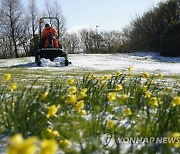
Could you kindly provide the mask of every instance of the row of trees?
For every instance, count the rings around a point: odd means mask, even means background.
[[[160,55],[169,56],[180,56],[180,4],[180,0],[169,0],[166,2],[162,2],[156,7],[154,7],[148,11],[142,16],[140,16],[136,17],[136,19],[132,21],[131,25],[125,30],[126,32],[126,40],[124,44],[125,50],[130,51],[148,51],[158,51],[162,54]]]
[[[158,6],[152,8],[141,16],[137,16],[130,24],[130,25],[126,27],[120,32],[115,31],[107,32],[99,32],[98,34],[96,30],[88,30],[86,29],[82,30],[77,34],[67,34],[64,39],[65,48],[70,52],[79,51],[84,51],[87,53],[112,53],[123,52],[146,51],[158,51],[164,56],[180,56],[180,0],[167,0],[169,1],[159,3]]]
[[[0,57],[3,58],[15,57],[17,58],[20,56],[28,56],[32,54],[33,47],[35,47],[37,43],[38,23],[40,17],[45,16],[54,16],[60,19],[60,30],[61,32],[65,31],[65,20],[62,14],[60,6],[58,2],[58,0],[50,1],[53,3],[49,3],[51,2],[47,0],[44,1],[44,9],[40,12],[37,7],[36,4],[36,0],[30,0],[28,1],[28,5],[25,7],[22,5],[21,0],[0,0],[0,53]]]
[[[64,46],[65,50],[66,50],[70,53],[76,53],[80,52],[89,53],[114,53],[121,52],[121,48],[123,43],[122,34],[122,33],[118,31],[114,31],[106,32],[108,31],[97,32],[97,30],[87,29],[81,29],[78,34],[76,33],[70,34],[66,33],[62,39],[62,42]]]
[[[77,53],[81,52],[88,53],[118,53],[122,52],[145,51],[159,51],[162,55],[169,56],[180,56],[180,0],[168,0],[168,1],[159,3],[158,6],[152,8],[141,16],[137,16],[132,22],[121,31],[97,31],[97,28],[93,30],[91,29],[83,29],[76,33],[66,33],[65,20],[62,13],[58,0],[55,0],[51,2],[47,0],[44,1],[44,5],[43,10],[39,11],[36,5],[36,0],[29,0],[28,5],[25,9],[19,0],[0,0],[0,58],[16,57],[33,55],[38,42],[38,22],[40,17],[45,16],[54,16],[60,19],[60,30],[61,42],[65,50],[71,53]]]

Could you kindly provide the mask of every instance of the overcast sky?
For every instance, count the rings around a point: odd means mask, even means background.
[[[164,0],[59,0],[63,14],[66,20],[66,24],[68,31],[75,31],[79,29],[80,28],[90,28],[95,29],[97,25],[98,27],[99,25],[98,30],[120,30],[124,27],[129,24],[132,19],[137,15],[141,15],[146,11],[154,6],[155,6],[161,1],[166,1]],[[43,0],[37,0],[37,6],[41,7],[42,8],[44,3]]]

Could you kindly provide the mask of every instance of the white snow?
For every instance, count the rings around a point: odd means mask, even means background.
[[[65,58],[63,57],[59,57],[55,58],[53,62],[48,59],[42,58],[41,61],[41,66],[44,67],[50,66],[53,67],[61,67],[65,66]]]
[[[46,59],[42,59],[42,66],[44,67],[37,67],[37,66],[34,62],[34,57],[29,57],[16,59],[12,59],[0,60],[0,67],[27,67],[33,69],[38,69],[59,70],[72,70],[76,69],[91,70],[123,70],[130,66],[133,68],[134,73],[142,72],[157,73],[162,73],[166,75],[180,75],[180,57],[171,58],[169,57],[163,57],[158,54],[159,53],[149,52],[135,52],[137,53],[117,54],[69,54],[68,57],[69,61],[73,63],[66,67],[60,67],[63,66],[63,59],[60,57],[56,58],[53,63],[52,61]]]

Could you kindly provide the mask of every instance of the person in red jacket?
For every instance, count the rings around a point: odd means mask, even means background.
[[[58,34],[56,30],[48,24],[45,24],[45,28],[43,30],[41,34],[41,39],[43,39],[44,40],[45,48],[48,47],[53,47],[58,48],[59,46],[59,44],[57,38]]]

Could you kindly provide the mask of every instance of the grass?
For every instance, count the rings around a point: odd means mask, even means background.
[[[13,68],[9,69],[0,69],[0,75],[1,79],[0,98],[0,133],[5,134],[10,138],[7,149],[13,148],[17,151],[26,145],[28,147],[34,145],[41,151],[44,147],[39,143],[43,143],[45,139],[51,140],[55,140],[58,145],[58,149],[67,153],[93,153],[91,152],[101,153],[105,152],[110,153],[120,153],[124,150],[128,153],[170,153],[177,152],[179,147],[180,127],[179,108],[180,94],[178,80],[179,76],[166,76],[162,79],[152,74],[141,74],[131,75],[131,70],[125,70],[121,73],[112,71],[65,70],[50,70],[19,68]],[[176,143],[166,144],[152,142],[151,144],[136,143],[128,144],[127,148],[124,148],[124,144],[119,141],[122,137],[127,138],[133,137],[136,138],[160,138],[164,137],[176,139]],[[16,134],[21,134],[25,139],[17,145],[13,142]],[[36,136],[38,141],[30,144],[25,144],[27,140],[32,138],[32,136]],[[4,81],[2,76],[6,73],[12,74],[12,79]],[[12,83],[16,83],[18,86],[13,88]],[[107,138],[108,134],[112,137]],[[169,80],[171,83],[167,84]]]

